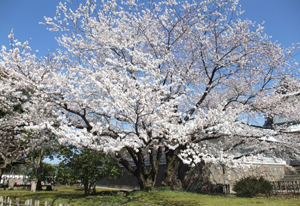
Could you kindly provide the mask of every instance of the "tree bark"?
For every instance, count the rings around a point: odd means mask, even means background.
[[[40,180],[38,172],[42,167],[42,161],[44,157],[43,158],[44,153],[44,149],[42,148],[40,152],[38,157],[32,157],[32,159],[34,170],[34,180],[32,181],[35,181],[36,188],[35,189],[31,188],[31,191],[34,192],[37,190],[39,191],[42,190],[41,179]],[[35,158],[37,158],[37,162],[35,164]]]
[[[5,169],[6,168],[0,168],[0,181],[1,183],[3,172],[4,174]]]
[[[141,190],[147,190],[148,188],[152,188],[154,187],[156,182],[157,172],[152,173],[148,174],[147,174],[140,172],[136,175],[136,176],[138,180],[138,184],[139,184]]]
[[[93,185],[93,192],[91,193],[96,194],[96,182],[94,182]]]
[[[84,185],[84,189],[85,195],[91,194],[90,193],[90,183],[89,185],[88,181],[82,181]]]
[[[5,156],[1,156],[3,161],[3,163],[0,167],[0,181],[1,183],[3,173],[4,173],[6,169],[10,164],[10,163],[9,159],[4,157]]]
[[[152,149],[150,154],[149,155],[150,165],[146,165],[144,157],[141,151],[137,152],[134,152],[131,148],[127,148],[128,153],[130,154],[136,166],[137,167],[132,167],[126,159],[121,157],[122,156],[117,156],[120,160],[119,162],[132,174],[137,178],[139,186],[141,190],[146,190],[147,188],[151,188],[155,186],[157,176],[159,167],[159,165],[162,153],[162,148],[159,148],[157,153],[156,154],[154,149]]]
[[[42,186],[41,181],[40,179],[37,180],[36,189],[37,191],[41,191],[42,190]]]
[[[165,173],[165,178],[163,182],[162,181],[162,185],[169,186],[171,190],[173,190],[178,191],[182,189],[182,184],[180,179],[179,178],[179,173],[181,162],[181,161],[176,155],[174,150],[169,150],[166,154],[167,165]]]

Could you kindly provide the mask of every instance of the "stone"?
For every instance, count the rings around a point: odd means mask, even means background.
[[[248,170],[237,169],[225,168],[225,174],[223,174],[223,170],[216,166],[212,164],[207,164],[201,163],[195,167],[190,170],[185,177],[183,181],[183,186],[185,190],[195,192],[202,192],[206,193],[211,187],[217,184],[224,184],[224,178],[225,180],[225,184],[229,184],[231,189],[232,189],[236,181],[249,176],[254,176],[258,178],[263,176],[266,180],[273,181],[279,181],[284,175],[287,169],[284,165],[261,165],[249,167]]]
[[[14,186],[15,183],[13,179],[10,179],[9,182],[8,186],[8,190],[12,190]]]
[[[31,183],[31,192],[36,192],[36,188],[37,182],[36,180],[32,180]]]

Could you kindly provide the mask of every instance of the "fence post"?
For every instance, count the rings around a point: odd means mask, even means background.
[[[292,182],[292,188],[294,192],[295,195],[295,192],[294,181],[290,181]]]
[[[3,206],[4,200],[4,199],[1,195],[0,197],[0,206]]]
[[[18,198],[16,198],[16,206],[19,206],[20,204],[20,199]]]
[[[32,203],[32,199],[27,199],[25,202],[25,206],[33,206]]]
[[[278,182],[279,186],[279,191],[282,192],[284,192],[280,190],[282,190],[281,186],[281,182],[282,181]]]
[[[7,199],[7,205],[10,206],[12,205],[12,200],[9,196]]]
[[[275,194],[277,194],[277,190],[278,186],[277,188],[277,182],[273,182],[275,190]]]
[[[287,182],[285,181],[283,182],[286,193],[287,193]]]
[[[34,205],[37,206],[39,206],[40,202],[39,200],[35,200],[35,201]]]

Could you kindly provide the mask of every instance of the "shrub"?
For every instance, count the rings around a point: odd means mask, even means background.
[[[264,194],[268,196],[270,196],[271,195],[273,191],[273,187],[271,183],[267,180],[266,180],[262,177],[259,178],[260,189],[259,193]]]
[[[260,193],[262,194],[269,195],[270,195],[273,189],[271,183],[263,178],[262,177],[258,179],[255,177],[249,177],[242,179],[237,182],[236,183],[233,189],[238,197],[249,197],[251,198]]]
[[[160,186],[158,189],[158,191],[170,191],[170,188],[167,186]]]
[[[153,187],[149,186],[147,186],[144,190],[147,192],[153,191]]]

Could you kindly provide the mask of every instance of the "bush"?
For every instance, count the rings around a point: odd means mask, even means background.
[[[148,185],[145,189],[146,193],[147,192],[153,191],[153,187],[149,186]]]
[[[273,185],[267,180],[266,180],[262,177],[259,178],[260,189],[259,193],[264,194],[268,196],[270,196],[272,194],[273,190]]]
[[[158,189],[158,191],[170,191],[170,188],[167,186],[160,186]]]
[[[258,179],[255,177],[248,177],[243,179],[242,179],[236,183],[233,189],[238,197],[249,197],[251,198],[255,196],[260,193],[262,194],[269,195],[270,195],[273,189],[272,184],[268,181],[263,178],[262,177]]]

